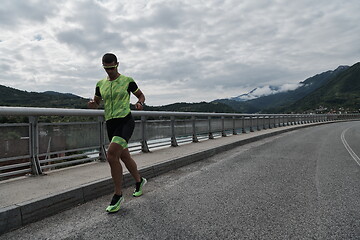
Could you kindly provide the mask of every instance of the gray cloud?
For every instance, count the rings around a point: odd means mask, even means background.
[[[121,73],[134,77],[147,96],[148,103],[154,105],[171,103],[177,101],[209,101],[219,98],[236,96],[258,87],[266,92],[266,85],[279,86],[282,90],[290,89],[299,82],[315,74],[332,69],[344,64],[351,65],[359,61],[360,19],[360,4],[357,0],[343,1],[308,0],[292,1],[247,0],[243,1],[199,1],[195,0],[169,1],[158,0],[148,1],[138,1],[92,0],[51,2],[43,0],[22,1],[4,0],[0,7],[0,25],[3,30],[0,37],[1,68],[0,83],[26,90],[39,91],[60,90],[88,97],[92,94],[96,81],[106,75],[100,65],[102,53],[113,52],[119,56]]]
[[[19,0],[2,0],[0,6],[0,25],[2,29],[8,29],[13,28],[22,23],[27,21],[40,23],[46,21],[47,17],[54,15],[58,10],[56,2],[50,1],[43,1],[29,0],[25,1]]]

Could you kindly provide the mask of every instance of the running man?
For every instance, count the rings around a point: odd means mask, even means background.
[[[145,101],[145,96],[131,77],[124,76],[118,72],[119,63],[116,56],[111,53],[106,53],[102,59],[103,67],[108,76],[104,79],[97,82],[94,99],[88,101],[88,107],[93,109],[98,108],[102,100],[104,101],[105,117],[108,135],[110,143],[107,153],[107,160],[111,169],[111,174],[114,184],[114,195],[109,206],[105,210],[110,213],[117,212],[120,208],[124,198],[122,195],[122,189],[123,169],[119,160],[120,158],[136,181],[136,187],[133,194],[134,198],[142,195],[142,187],[146,184],[147,180],[140,175],[135,162],[130,155],[128,148],[128,144],[129,140],[132,135],[135,126],[135,122],[131,114],[130,107],[130,91],[139,99],[135,106],[137,110],[143,110],[143,106]]]

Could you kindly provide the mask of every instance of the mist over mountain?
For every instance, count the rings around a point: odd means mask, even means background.
[[[281,109],[284,109],[288,106],[293,104],[321,87],[325,85],[335,78],[340,74],[346,71],[351,67],[348,66],[340,66],[334,70],[331,70],[318,74],[303,81],[298,84],[298,87],[293,90],[287,91],[279,91],[280,88],[271,88],[278,92],[265,96],[263,96],[245,101],[239,100],[239,99],[244,99],[244,94],[239,96],[239,97],[227,99],[220,99],[213,101],[223,103],[233,107],[237,111],[252,113],[261,112],[277,112]]]
[[[268,85],[260,87],[255,88],[248,93],[242,94],[236,97],[230,98],[228,100],[243,101],[247,101],[262,97],[279,93],[292,91],[298,89],[299,92],[303,91],[304,93],[305,95],[315,89],[322,85],[330,78],[335,74],[339,73],[349,68],[349,66],[339,66],[337,69],[328,71],[314,76],[296,84],[286,84],[279,86],[274,86]],[[305,87],[309,90],[302,91],[305,89],[300,87]]]
[[[268,86],[259,87],[255,88],[249,92],[244,94],[242,94],[236,97],[231,98],[228,100],[241,101],[246,101],[258,98],[264,96],[276,93],[280,90],[280,88],[276,86],[266,85]]]

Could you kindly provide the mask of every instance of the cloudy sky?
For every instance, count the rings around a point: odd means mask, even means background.
[[[162,105],[178,102],[197,102],[234,97],[258,87],[266,93],[267,86],[272,85],[284,90],[293,88],[301,81],[318,73],[334,69],[341,65],[352,65],[360,61],[360,0],[354,0],[218,0],[135,0],[63,0],[59,1],[37,0],[1,0],[0,9],[0,84],[23,90],[41,92],[48,90],[74,94],[89,98],[93,95],[96,82],[105,76],[101,63],[101,56],[108,51],[118,55],[121,73],[134,78],[147,97],[147,105]]]

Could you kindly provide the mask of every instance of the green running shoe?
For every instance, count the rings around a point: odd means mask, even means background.
[[[147,183],[147,180],[144,178],[141,179],[143,180],[139,183],[136,183],[136,189],[134,191],[133,195],[134,197],[138,197],[142,195],[143,194],[142,190],[143,186]]]
[[[114,213],[118,211],[119,211],[120,208],[123,201],[124,201],[124,197],[123,196],[119,196],[114,194],[114,195],[110,204],[106,209],[106,211],[110,213]]]

